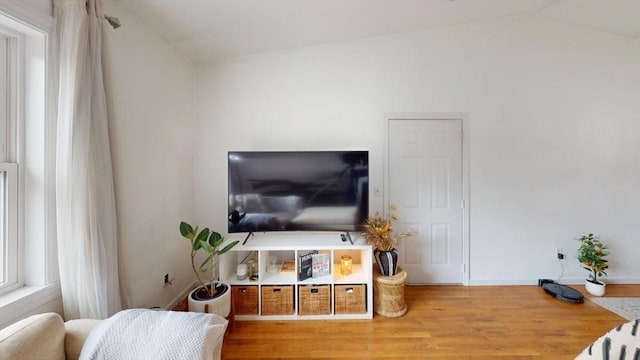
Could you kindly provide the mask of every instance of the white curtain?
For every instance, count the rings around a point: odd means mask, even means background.
[[[63,303],[66,319],[85,318],[104,319],[121,309],[118,270],[116,212],[101,56],[102,40],[102,0],[54,0],[54,10],[56,26],[55,45],[58,56],[58,93],[56,175],[56,199],[58,252]]]

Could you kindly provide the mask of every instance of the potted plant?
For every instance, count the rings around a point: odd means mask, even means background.
[[[398,263],[398,252],[396,248],[398,241],[402,238],[412,235],[412,232],[405,232],[394,234],[393,229],[393,222],[398,220],[398,216],[394,213],[398,208],[396,204],[390,206],[391,210],[390,215],[386,217],[377,213],[367,218],[364,228],[363,235],[367,242],[373,246],[374,250],[374,257],[383,276],[392,276],[396,274]]]
[[[218,249],[224,243],[224,238],[220,233],[204,228],[200,232],[197,226],[194,228],[188,223],[181,221],[179,228],[182,236],[190,241],[191,247],[191,265],[199,283],[197,287],[191,291],[188,297],[188,307],[190,311],[215,313],[221,316],[225,317],[229,315],[231,307],[229,285],[215,280],[215,267],[218,255],[224,254],[234,247],[240,241],[234,241],[228,244],[223,249]],[[206,259],[198,266],[196,266],[196,254],[201,250],[206,253]],[[211,278],[207,281],[203,280],[203,275],[210,273]]]
[[[576,240],[580,241],[580,246],[578,250],[578,261],[582,264],[583,268],[589,271],[589,276],[586,280],[585,285],[586,291],[595,296],[603,296],[605,293],[605,288],[606,284],[598,278],[606,275],[606,270],[608,267],[608,260],[605,259],[609,252],[605,245],[596,237],[592,234],[586,234]]]

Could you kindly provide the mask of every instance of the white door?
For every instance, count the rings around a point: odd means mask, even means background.
[[[395,204],[399,207],[396,213],[400,220],[395,225],[395,230],[400,231],[412,230],[414,235],[402,239],[398,245],[399,255],[398,265],[405,269],[408,275],[407,282],[416,284],[435,283],[443,284],[450,283],[457,284],[463,282],[463,254],[462,157],[462,119],[442,120],[416,119],[389,119],[388,160],[388,205]]]

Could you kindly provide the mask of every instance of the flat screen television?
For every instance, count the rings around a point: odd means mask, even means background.
[[[279,152],[265,151],[255,152],[233,151],[228,153],[228,233],[287,231],[360,231],[368,215],[369,191],[368,151],[285,151]]]

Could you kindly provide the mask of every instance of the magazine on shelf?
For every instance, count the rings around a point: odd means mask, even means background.
[[[330,253],[320,253],[312,255],[312,277],[315,278],[330,275]]]
[[[299,254],[298,271],[298,277],[299,281],[302,281],[312,277],[312,256],[319,253],[316,249],[303,254]]]

